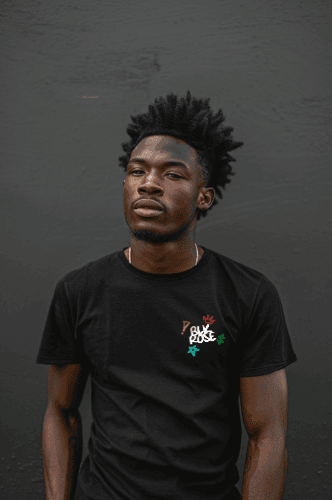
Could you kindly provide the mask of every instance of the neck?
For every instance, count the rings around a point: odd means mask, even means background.
[[[203,252],[193,241],[190,245],[178,244],[174,242],[170,242],[162,245],[155,245],[134,239],[132,242],[131,248],[127,249],[127,260],[136,268],[149,273],[158,274],[172,274],[182,272],[190,269],[197,264]]]

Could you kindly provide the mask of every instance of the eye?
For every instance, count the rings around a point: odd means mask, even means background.
[[[177,174],[173,174],[171,173],[166,175],[172,175],[178,178],[184,178],[180,176]],[[139,169],[141,170],[135,170],[131,172],[133,174],[139,172],[143,172],[143,170]]]

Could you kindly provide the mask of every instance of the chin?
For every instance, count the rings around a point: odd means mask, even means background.
[[[131,230],[132,235],[135,239],[149,243],[152,243],[159,244],[174,240],[174,236],[172,234],[160,233],[159,232],[147,229],[143,229],[141,230]]]

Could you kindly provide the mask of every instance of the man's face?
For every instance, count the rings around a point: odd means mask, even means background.
[[[132,152],[127,168],[127,173],[124,188],[124,208],[126,221],[136,239],[157,243],[176,240],[196,223],[198,187],[204,184],[201,167],[197,162],[197,154],[194,148],[183,141],[169,136],[156,135],[147,137],[140,142]],[[143,217],[134,211],[134,203],[141,198],[148,198],[159,202],[165,210],[158,215],[153,217]],[[166,165],[170,161],[178,161],[183,163],[185,167],[178,165]]]

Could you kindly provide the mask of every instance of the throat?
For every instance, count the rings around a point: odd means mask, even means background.
[[[198,264],[202,257],[204,253],[204,250],[200,247],[198,247],[198,259],[197,264]],[[127,248],[124,252],[126,258],[129,263],[129,248]]]

